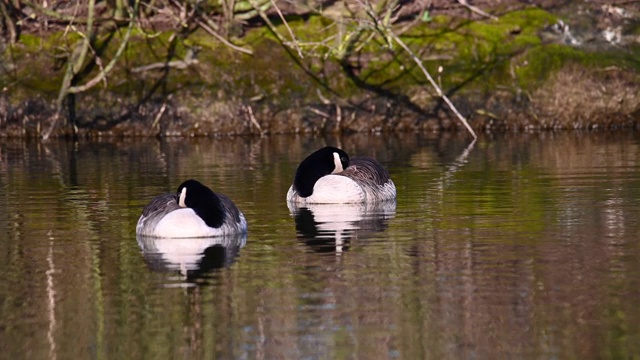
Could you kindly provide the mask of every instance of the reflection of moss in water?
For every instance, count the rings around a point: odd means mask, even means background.
[[[463,225],[473,229],[484,229],[499,228],[503,230],[535,232],[543,230],[546,225],[542,220],[552,205],[549,200],[552,179],[543,179],[536,181],[522,181],[526,179],[540,177],[534,169],[525,167],[519,171],[515,172],[495,171],[485,169],[475,172],[469,172],[456,177],[451,186],[444,193],[445,201],[441,210],[448,214],[439,225],[443,228],[456,229]],[[473,223],[463,224],[471,219],[475,220]]]

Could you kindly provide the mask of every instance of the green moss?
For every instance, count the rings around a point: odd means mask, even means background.
[[[296,37],[304,41],[311,41],[316,42],[320,39],[325,39],[337,33],[338,29],[338,25],[328,18],[320,16],[313,16],[307,19],[300,19],[289,23],[289,25]],[[284,34],[288,34],[288,30],[283,26],[279,26],[279,31]]]
[[[540,85],[542,80],[571,61],[590,66],[619,66],[640,67],[638,50],[631,54],[611,53],[593,54],[567,46],[543,44],[539,34],[547,26],[558,21],[553,14],[533,8],[504,14],[497,20],[471,21],[434,15],[429,22],[422,22],[402,34],[402,38],[421,58],[427,68],[446,91],[492,91],[497,87],[519,87],[527,90]],[[224,93],[237,98],[264,96],[277,103],[285,103],[299,99],[317,101],[317,90],[322,88],[291,58],[268,27],[248,28],[242,38],[234,39],[234,43],[254,51],[253,57],[231,49],[201,29],[176,44],[173,60],[183,59],[191,47],[199,47],[198,66],[169,72],[165,91],[190,88],[205,89],[211,93]],[[378,33],[366,28],[356,19],[339,23],[325,16],[312,16],[306,19],[293,18],[287,21],[304,56],[300,63],[342,97],[359,96],[363,91],[341,71],[338,61],[347,51],[353,51],[345,58],[353,63],[358,77],[367,84],[402,94],[423,91],[430,86],[411,58],[396,44],[390,43]],[[54,61],[55,56],[68,54],[80,37],[72,33],[58,33],[46,38],[25,34],[21,38],[21,44],[12,55],[19,67],[17,78],[22,86],[56,96],[64,71],[63,61]],[[148,34],[136,29],[118,66],[109,76],[106,90],[119,95],[147,91],[150,84],[164,76],[157,70],[139,73],[129,71],[138,67],[166,61],[172,32]],[[109,62],[120,44],[123,33],[115,33],[112,38],[102,34],[97,44],[107,46],[101,57],[103,67]],[[289,30],[284,24],[276,24],[276,29],[286,41],[292,39]],[[345,46],[347,37],[362,34],[354,50]],[[83,81],[92,77],[100,70],[97,66]]]
[[[560,44],[544,45],[539,34],[548,26],[556,22],[558,18],[547,12],[537,8],[508,13],[495,20],[479,21],[475,22],[437,16],[430,22],[413,28],[403,35],[403,39],[415,52],[420,53],[425,65],[432,74],[438,74],[437,70],[441,65],[444,71],[438,79],[445,90],[462,86],[462,91],[474,91],[480,89],[491,91],[499,86],[518,86],[525,89],[530,89],[540,85],[550,75],[570,62],[574,62],[590,67],[622,66],[640,71],[640,62],[637,61],[638,49],[634,49],[630,52],[590,52]],[[401,66],[386,66],[388,73],[384,74],[380,70],[384,65],[374,60],[365,71],[366,75],[381,82],[400,75]],[[414,79],[425,79],[419,70],[415,69],[409,76]],[[412,80],[399,78],[395,81],[398,85]],[[406,66],[412,62],[408,59],[402,57],[401,62]]]
[[[41,48],[45,42],[44,39],[38,36],[30,35],[31,34],[26,34],[22,36],[21,37],[21,44],[25,46],[28,49],[32,49]]]
[[[515,67],[518,81],[520,87],[531,88],[547,79],[549,75],[563,67],[568,61],[577,62],[585,58],[582,51],[567,46],[551,44],[553,45],[541,46],[530,50],[520,66]]]
[[[491,88],[501,83],[511,83],[510,62],[514,55],[531,47],[539,46],[541,42],[538,33],[543,27],[556,21],[555,16],[538,9],[529,9],[506,14],[496,21],[490,20],[475,22],[442,16],[436,16],[429,22],[414,27],[404,34],[402,38],[416,53],[420,54],[425,66],[434,74],[441,65],[445,71],[439,79],[444,88],[458,87],[463,82],[468,90],[477,87]],[[378,36],[377,41],[371,41],[362,48],[368,60],[366,68],[362,70],[363,77],[374,83],[388,86],[405,87],[407,83],[415,83],[415,79],[425,79],[409,58],[394,46],[393,54],[401,54],[395,58],[389,55],[388,45]],[[407,68],[415,68],[408,73]]]
[[[633,69],[640,71],[639,65],[635,57],[631,54],[619,52],[590,52],[559,44],[552,44],[533,48],[529,50],[523,60],[515,67],[515,73],[520,87],[526,89],[531,89],[541,85],[552,74],[569,64],[576,64],[588,68],[605,68],[609,66],[623,67]]]
[[[20,45],[13,48],[14,52],[35,53],[44,51],[49,52],[58,49],[70,46],[82,38],[76,33],[52,33],[47,37],[43,37],[30,34],[22,34],[20,38]]]

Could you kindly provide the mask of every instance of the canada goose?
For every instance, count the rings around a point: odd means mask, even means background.
[[[137,223],[136,231],[138,235],[173,238],[221,236],[226,234],[246,233],[247,225],[244,215],[229,198],[224,195],[216,193],[196,180],[187,180],[178,187],[177,193],[169,193],[156,196],[143,210],[142,214]]]
[[[396,200],[396,188],[388,173],[379,162],[371,158],[365,157],[355,157],[351,159],[345,151],[335,147],[325,147],[316,151],[303,160],[297,168],[293,183],[287,192],[287,201],[299,204],[326,203],[353,203],[385,201]]]

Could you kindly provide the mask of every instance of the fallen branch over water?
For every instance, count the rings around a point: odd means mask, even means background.
[[[390,32],[390,35],[394,40],[399,45],[408,53],[415,63],[416,63],[437,93],[445,102],[458,118],[468,131],[472,135],[474,139],[477,139],[475,132],[469,124],[464,116],[459,112],[455,106],[446,95],[427,70],[424,66],[422,62],[408,46],[398,37],[394,34]]]
[[[373,22],[371,25],[377,31],[389,42],[388,38],[391,39],[406,51],[422,72],[432,86],[436,91],[437,95],[445,102],[458,118],[475,140],[477,136],[463,115],[459,112],[455,106],[442,90],[441,88],[433,78],[425,67],[421,60],[394,32],[389,25],[390,23],[389,10],[383,19],[374,11],[369,2],[358,0],[358,2],[362,5],[366,12]]]

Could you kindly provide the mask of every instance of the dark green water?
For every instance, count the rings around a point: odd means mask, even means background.
[[[394,358],[411,359],[472,358],[632,358],[640,355],[640,133],[547,133],[485,136],[472,146],[464,138],[408,135],[329,138],[280,137],[219,139],[131,140],[73,144],[53,141],[45,143],[4,140],[0,143],[0,347],[3,358],[56,359],[86,358],[109,359],[223,358],[290,359]],[[298,162],[311,151],[326,144],[341,146],[352,155],[376,156],[390,171],[399,192],[396,208],[322,207],[291,213],[284,200]],[[193,241],[183,244],[137,242],[134,227],[144,205],[156,194],[173,190],[186,178],[194,178],[233,198],[249,221],[249,236],[212,243]]]

